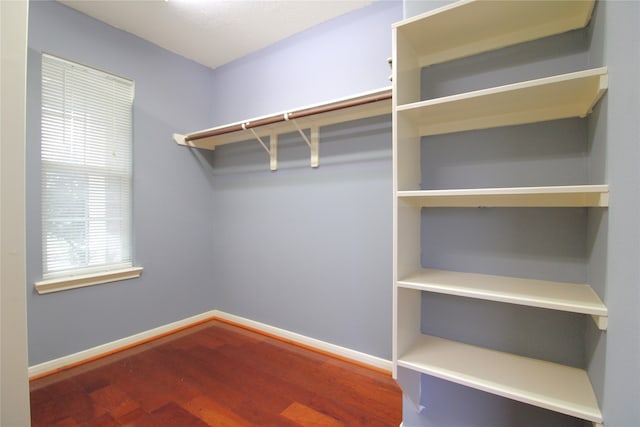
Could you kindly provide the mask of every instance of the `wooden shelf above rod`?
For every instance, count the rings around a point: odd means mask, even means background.
[[[318,151],[319,127],[334,124],[391,113],[391,88],[384,88],[324,103],[220,126],[183,135],[174,133],[173,138],[179,145],[212,150],[221,145],[250,140],[256,138],[270,155],[271,163],[271,170],[277,170],[277,136],[281,134],[298,131],[310,148],[311,154],[311,167],[317,167],[319,163],[318,158]],[[302,130],[310,128],[310,140]],[[261,138],[269,137],[269,148]]]

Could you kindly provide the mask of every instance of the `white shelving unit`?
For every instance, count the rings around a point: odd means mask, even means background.
[[[557,207],[606,208],[609,204],[608,185],[589,185],[421,190],[420,141],[424,136],[587,116],[608,88],[607,68],[586,70],[428,100],[421,100],[421,68],[427,66],[584,27],[589,21],[595,1],[517,1],[501,2],[464,0],[401,22],[393,26],[393,87],[394,287],[394,373],[407,397],[419,406],[421,400],[419,382],[422,373],[589,421],[599,426],[604,422],[586,370],[457,342],[421,333],[421,294],[426,292],[590,315],[602,331],[607,329],[608,309],[588,284],[562,282],[429,269],[421,266],[421,208],[524,207],[547,208]]]

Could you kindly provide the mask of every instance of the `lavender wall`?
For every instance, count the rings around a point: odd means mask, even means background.
[[[208,262],[213,253],[212,234],[209,170],[201,168],[192,153],[176,145],[171,138],[172,131],[204,128],[210,124],[211,95],[204,89],[210,86],[212,70],[177,56],[140,39],[106,25],[52,1],[30,2],[28,54],[27,132],[27,282],[29,349],[29,364],[33,365],[73,353],[213,309],[212,271]],[[133,189],[134,263],[145,268],[141,278],[38,296],[33,287],[34,282],[41,279],[40,196],[39,148],[40,144],[40,64],[42,51],[60,56],[135,80],[134,125],[134,174]]]
[[[221,310],[387,359],[391,358],[391,223],[391,120],[389,115],[320,128],[320,168],[309,168],[309,149],[297,134],[283,135],[279,142],[279,171],[270,173],[267,155],[255,140],[219,148],[209,157],[215,176],[212,196],[215,252],[212,262],[216,277],[222,283],[216,304]],[[213,81],[213,122],[220,123],[241,120],[389,86],[387,58],[391,56],[391,24],[401,18],[401,3],[383,1],[318,26],[216,70]]]
[[[389,86],[390,25],[401,18],[401,1],[384,1],[325,23],[213,71],[51,1],[32,2],[29,39],[27,164],[28,282],[30,365],[37,364],[215,308],[389,359],[391,336],[391,208],[390,115],[321,128],[321,168],[313,171],[308,166],[308,149],[296,136],[283,135],[280,146],[281,171],[271,174],[264,151],[252,141],[209,152],[177,147],[170,139],[171,132],[184,132]],[[40,54],[45,51],[136,80],[134,143],[134,226],[135,264],[145,267],[142,278],[46,295],[36,295],[32,284],[41,278],[39,158]]]
[[[637,81],[640,74],[640,3],[635,1],[598,1],[589,34],[591,47],[590,66],[608,66],[609,84],[607,94],[596,111],[602,119],[589,123],[594,148],[599,146],[597,161],[590,168],[592,174],[603,177],[609,185],[611,203],[604,221],[608,222],[607,239],[600,243],[607,255],[605,262],[594,263],[590,274],[597,290],[602,296],[609,310],[609,326],[606,334],[589,333],[589,373],[601,405],[605,425],[609,427],[623,427],[640,424],[640,338],[640,270],[638,260],[640,256],[640,170],[638,166],[640,157],[640,86]]]
[[[212,118],[215,124],[237,121],[330,100],[392,85],[388,79],[390,72],[387,60],[391,55],[391,24],[402,18],[402,3],[398,0],[385,0],[326,22],[215,70],[212,91],[214,102]]]

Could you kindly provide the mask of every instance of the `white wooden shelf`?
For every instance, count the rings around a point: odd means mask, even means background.
[[[604,207],[608,206],[608,185],[578,185],[573,186],[522,187],[436,190],[398,191],[396,196],[401,200],[422,207]]]
[[[574,117],[584,117],[590,113],[592,109],[607,89],[608,83],[607,67],[598,68],[470,92],[397,106],[397,111],[399,115],[409,120],[417,126],[419,134],[424,136],[470,130],[522,124]]]
[[[404,42],[410,44],[415,51],[420,66],[422,67],[504,47],[584,27],[589,22],[594,4],[593,0],[585,1],[552,1],[540,7],[539,1],[460,1],[401,22],[396,25],[397,30],[403,37]]]
[[[580,71],[431,99],[423,99],[423,67],[453,60],[585,27],[590,22],[595,0],[530,0],[504,1],[462,0],[393,25],[393,135],[394,243],[393,248],[394,306],[393,343],[394,375],[407,398],[418,406],[428,405],[428,396],[423,396],[420,375],[426,374],[526,403],[590,421],[602,427],[602,416],[586,371],[546,361],[528,358],[421,334],[423,292],[427,292],[591,315],[600,329],[607,329],[608,309],[589,285],[446,271],[420,268],[423,241],[420,237],[421,208],[464,207],[600,208],[609,206],[608,185],[564,185],[517,187],[419,190],[422,177],[421,137],[588,116],[609,87],[607,67]],[[447,334],[444,325],[438,334]]]
[[[400,356],[397,362],[399,366],[497,395],[596,423],[602,423],[602,416],[588,376],[584,370],[541,360],[524,357],[426,335],[420,335],[406,352]]]
[[[391,113],[391,88],[380,89],[305,107],[241,121],[186,134],[173,134],[174,139],[177,144],[196,148],[212,150],[221,145],[257,139],[270,156],[272,170],[277,170],[277,135],[293,132],[299,132],[305,142],[309,145],[311,152],[311,167],[318,167],[318,149],[319,127]],[[303,129],[310,129],[310,138],[303,133]],[[269,146],[261,139],[269,136]]]
[[[550,309],[591,315],[600,329],[607,330],[608,310],[599,297],[588,284],[583,284],[537,280],[511,277],[449,271],[434,269],[421,269],[398,281],[398,287],[471,298]]]

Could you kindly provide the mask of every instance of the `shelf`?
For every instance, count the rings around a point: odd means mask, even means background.
[[[463,0],[425,13],[393,25],[393,131],[394,245],[393,250],[394,302],[393,343],[394,375],[408,399],[420,407],[430,396],[422,396],[420,375],[425,374],[528,404],[587,420],[600,427],[603,419],[586,370],[447,340],[447,315],[435,326],[442,338],[421,334],[424,292],[437,293],[472,299],[466,302],[485,300],[592,316],[600,330],[607,330],[608,309],[588,284],[548,281],[421,268],[420,261],[424,243],[420,236],[421,208],[529,207],[534,208],[605,208],[609,206],[608,185],[566,185],[418,190],[424,181],[421,137],[589,116],[608,88],[608,70],[603,67],[547,77],[425,100],[422,68],[582,28],[590,22],[595,0],[530,0],[504,1]],[[505,185],[518,185],[515,171],[502,181]],[[471,60],[448,64],[455,68],[473,65]],[[540,180],[538,184],[563,184]],[[459,137],[474,138],[474,132]],[[511,55],[512,49],[500,53]],[[471,166],[465,172],[474,173]]]
[[[425,335],[420,335],[411,348],[397,360],[399,366],[473,388],[596,423],[602,423],[602,416],[588,376],[584,370],[541,360],[533,359]]]
[[[265,137],[276,134],[282,134],[297,131],[296,125],[301,129],[307,129],[387,114],[391,114],[391,88],[381,89],[306,107],[224,125],[184,135],[173,135],[177,144],[193,147],[213,150],[220,145],[250,140],[255,138],[251,130],[261,137]]]
[[[608,207],[608,185],[578,185],[573,186],[522,187],[438,190],[397,191],[398,198],[421,207]]]
[[[406,42],[413,46],[420,66],[426,66],[472,55],[584,27],[589,22],[595,1],[562,1],[544,2],[544,7],[537,1],[462,1],[425,13],[404,21],[396,25],[397,31],[403,35]]]
[[[398,106],[397,110],[398,114],[414,123],[419,129],[419,134],[423,136],[470,130],[522,124],[574,117],[585,117],[606,91],[608,83],[607,67],[598,68],[486,89]]]
[[[433,269],[422,269],[398,281],[399,287],[471,298],[557,310],[591,315],[600,329],[606,330],[607,326],[608,313],[607,308],[589,285],[572,283],[536,280],[510,277],[458,272]]]

